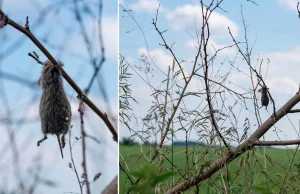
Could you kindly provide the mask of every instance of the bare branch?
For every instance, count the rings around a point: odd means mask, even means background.
[[[77,179],[80,190],[80,193],[83,194],[82,185],[81,181],[80,181],[79,177],[75,163],[73,156],[73,153],[71,141],[71,132],[72,132],[70,129],[69,134],[69,144],[70,154],[71,158],[72,166],[71,166],[74,171],[75,174]]]
[[[117,194],[118,192],[118,176],[116,176],[112,181],[105,189],[102,193],[103,194]]]
[[[81,126],[82,144],[82,154],[83,160],[82,165],[84,173],[84,177],[87,190],[87,194],[91,194],[90,188],[90,184],[88,178],[87,166],[86,153],[86,143],[85,141],[86,135],[84,127],[84,122],[83,118],[84,112],[84,104],[82,100],[81,100],[79,104],[79,108],[78,109],[80,116]]]
[[[44,65],[44,63],[40,61],[38,57],[32,53],[28,53],[28,56],[32,57],[33,59],[37,61],[38,64]]]
[[[300,111],[300,109],[291,109],[293,110],[289,110],[288,113],[299,113]]]
[[[252,3],[258,6],[259,5],[255,2],[251,0],[247,0],[247,1]]]
[[[296,140],[280,141],[277,140],[273,141],[265,141],[255,140],[248,143],[252,145],[253,146],[276,146],[276,145],[280,146],[293,145],[300,145],[300,140]]]
[[[252,67],[249,60],[242,51],[238,44],[237,43],[237,42],[233,36],[231,32],[229,27],[228,26],[229,33],[233,41],[235,42],[236,46],[238,49],[240,53],[246,61],[248,66],[250,67],[253,72],[255,72],[256,75],[263,84],[263,86],[267,86],[264,81],[260,74],[256,71],[256,69]],[[272,102],[273,106],[273,114],[275,114],[276,113],[275,102],[272,96],[269,91],[268,89],[267,91],[269,96]]]

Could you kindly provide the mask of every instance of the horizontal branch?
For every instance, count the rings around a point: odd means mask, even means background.
[[[277,145],[279,146],[294,145],[300,145],[300,140],[296,140],[280,141],[277,140],[273,141],[263,141],[255,140],[251,142],[250,145],[255,146],[273,146]]]
[[[112,124],[108,118],[106,114],[99,110],[95,104],[91,101],[79,87],[72,79],[64,70],[55,59],[43,45],[37,39],[31,32],[29,28],[29,24],[26,23],[25,27],[23,27],[18,24],[6,16],[5,16],[4,12],[0,9],[0,18],[4,19],[6,22],[6,24],[8,24],[24,34],[37,46],[52,63],[59,69],[61,73],[64,78],[76,92],[78,94],[78,98],[83,100],[98,116],[102,119],[112,134],[113,136],[113,140],[117,142],[118,138],[118,135],[115,128]]]
[[[300,112],[300,109],[291,109],[293,110],[289,110],[288,113],[296,113]]]

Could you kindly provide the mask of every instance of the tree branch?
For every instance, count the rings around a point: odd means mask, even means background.
[[[300,109],[291,109],[293,110],[289,110],[288,113],[299,113],[300,111]]]
[[[252,142],[248,144],[251,144],[253,146],[272,146],[279,145],[283,146],[288,145],[298,145],[300,144],[300,140],[295,140],[279,141],[278,140],[272,141],[265,141],[253,140],[255,141],[250,141]]]
[[[242,51],[240,47],[237,43],[237,42],[233,36],[229,27],[228,26],[228,30],[230,35],[232,39],[236,45],[237,48],[239,52],[245,60],[247,63],[247,64],[250,68],[256,75],[263,84],[264,86],[268,86],[265,83],[265,82],[262,77],[256,70],[256,69],[252,67],[250,63],[250,59],[248,55],[246,56]],[[268,89],[267,91],[268,95],[270,98],[272,102],[273,106],[273,114],[277,113],[276,112],[276,109],[274,100],[270,92],[269,91]]]
[[[86,143],[85,138],[86,136],[84,126],[84,122],[83,118],[84,112],[84,105],[82,100],[81,99],[78,110],[80,115],[81,126],[82,144],[82,156],[83,160],[82,165],[84,173],[84,178],[86,186],[87,192],[87,194],[91,194],[90,188],[90,184],[88,178],[87,166],[86,155]]]
[[[102,193],[103,194],[117,194],[118,192],[118,176],[116,176],[112,181],[105,189]]]
[[[58,63],[50,53],[25,26],[24,28],[6,16],[2,10],[0,10],[0,14],[1,18],[6,18],[6,24],[8,24],[24,34],[41,50],[44,54],[60,71],[62,75],[65,79],[70,85],[77,93],[78,94],[78,98],[82,99],[104,122],[112,134],[113,136],[113,140],[117,142],[118,138],[118,135],[115,128],[112,124],[108,118],[106,114],[99,110],[95,104],[89,99],[79,87]]]
[[[80,188],[80,193],[83,194],[82,188],[82,184],[79,178],[79,177],[75,163],[73,156],[73,153],[71,141],[71,131],[70,129],[69,136],[69,145],[71,160],[73,166],[74,172],[76,176],[78,183],[78,184]]]

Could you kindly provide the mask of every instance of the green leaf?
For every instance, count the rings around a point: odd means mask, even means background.
[[[154,176],[154,180],[149,184],[153,187],[154,187],[160,182],[162,182],[166,180],[174,174],[170,172],[166,172],[164,173],[163,173],[155,177]]]

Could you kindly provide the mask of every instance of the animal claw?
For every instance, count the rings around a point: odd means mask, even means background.
[[[47,139],[47,135],[45,135],[42,139],[37,142],[37,147],[39,147],[41,143]]]

